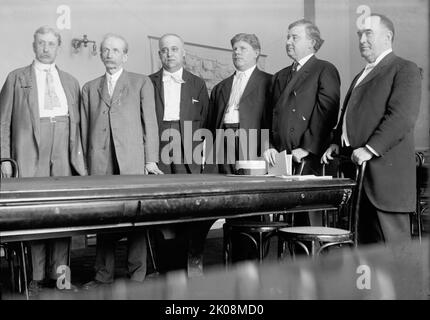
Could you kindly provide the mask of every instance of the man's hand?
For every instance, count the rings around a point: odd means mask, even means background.
[[[6,161],[1,163],[1,176],[6,178],[10,178],[12,175],[12,166],[10,162],[8,161]]]
[[[278,153],[276,149],[272,148],[271,148],[264,151],[263,156],[266,162],[269,163],[270,166],[274,166],[276,162],[276,160],[275,158],[277,153]]]
[[[361,165],[363,162],[368,161],[374,157],[373,153],[365,147],[361,147],[356,149],[352,152],[351,159],[353,162],[359,165]]]
[[[303,158],[304,158],[309,155],[309,151],[306,150],[302,148],[298,148],[293,150],[292,149],[292,153],[293,161],[294,161],[298,163],[301,163]]]
[[[156,163],[154,162],[147,162],[145,166],[145,174],[153,174],[157,175],[160,174],[164,174],[158,167]]]
[[[333,160],[333,154],[339,155],[339,146],[335,144],[331,144],[329,147],[322,156],[320,162],[323,163],[328,164],[329,162],[329,161]]]

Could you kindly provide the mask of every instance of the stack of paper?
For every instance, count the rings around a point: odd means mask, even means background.
[[[284,149],[284,151],[277,153],[275,157],[275,165],[273,166],[269,165],[268,170],[268,174],[278,176],[285,175],[289,176],[292,175],[292,155],[287,155],[286,151]]]

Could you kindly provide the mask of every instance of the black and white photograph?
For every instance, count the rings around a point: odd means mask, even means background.
[[[0,0],[0,220],[0,300],[138,301],[159,319],[226,318],[272,319],[292,301],[430,300],[430,157],[429,100],[430,2],[421,0]]]

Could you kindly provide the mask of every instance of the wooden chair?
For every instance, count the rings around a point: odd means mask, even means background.
[[[9,243],[2,243],[0,244],[4,249],[6,259],[8,262],[9,267],[11,284],[11,288],[13,292],[21,292],[25,291],[26,297],[29,300],[28,285],[27,275],[28,265],[28,249],[24,242],[20,241],[22,242],[16,243],[13,242]],[[14,159],[8,158],[1,158],[0,163],[7,162],[11,163],[12,169],[12,178],[19,178],[19,167],[17,163]],[[3,172],[1,174],[1,178],[5,178]]]
[[[423,191],[427,185],[428,177],[428,169],[424,167],[425,162],[425,158],[422,152],[415,152],[416,165],[417,187],[417,191],[416,210],[411,215],[410,223],[411,237],[418,237],[420,243],[422,239],[423,223],[423,215],[428,208],[428,197]]]
[[[357,185],[354,191],[352,199],[352,207],[350,203],[348,211],[348,229],[337,228],[333,228],[325,226],[316,226],[290,227],[279,229],[279,237],[282,243],[281,256],[283,258],[287,243],[292,256],[296,255],[293,248],[297,245],[304,249],[305,253],[313,257],[320,255],[324,250],[330,247],[344,245],[357,246],[358,217],[361,195],[366,164],[365,161],[361,166],[356,168],[356,177]],[[306,242],[310,243],[310,250],[305,243]],[[319,249],[317,249],[317,244],[319,244]]]
[[[282,228],[289,227],[291,224],[285,221],[280,221],[280,216],[286,217],[287,213],[276,211],[278,212],[264,213],[267,215],[272,213],[273,221],[263,221],[263,217],[260,221],[232,220],[226,221],[223,226],[223,238],[224,264],[227,266],[232,263],[232,254],[234,251],[232,239],[235,235],[239,235],[250,241],[254,248],[259,262],[261,263],[269,250],[270,240],[274,237],[278,235],[278,230]],[[306,161],[302,161],[302,162],[294,174],[301,175]],[[278,256],[281,250],[278,247]]]

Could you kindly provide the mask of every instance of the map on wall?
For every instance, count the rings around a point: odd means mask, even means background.
[[[186,53],[185,64],[185,69],[205,80],[209,93],[210,93],[213,87],[221,81],[234,73],[235,70],[232,61],[232,50],[210,46],[197,44],[193,43],[185,42],[185,49]],[[158,42],[161,37],[148,36],[150,43],[152,66],[152,72],[158,71],[161,67],[161,62],[158,53]],[[268,55],[260,55],[257,65],[261,70],[265,70],[265,61]]]

